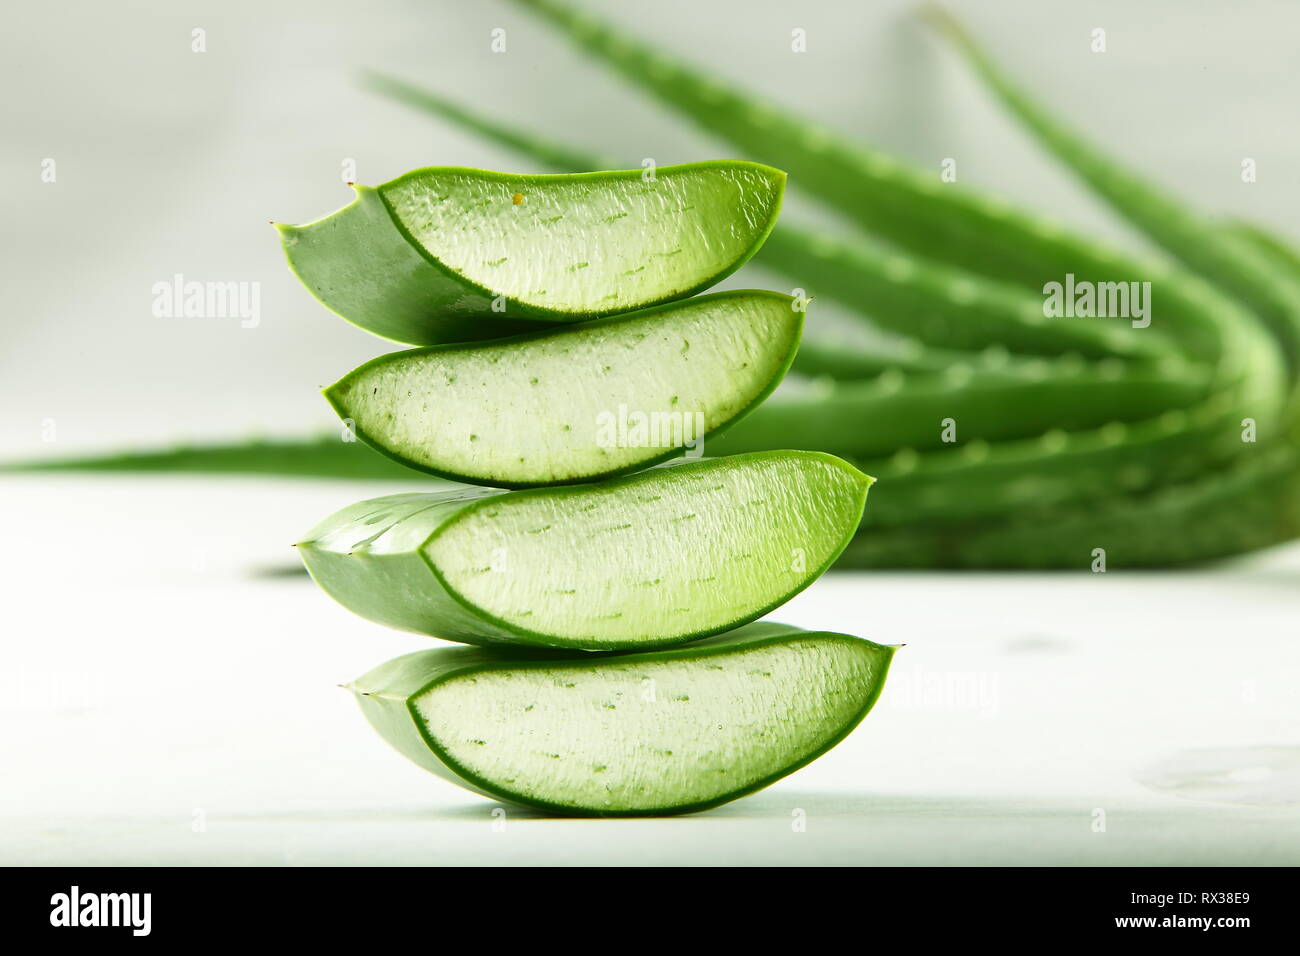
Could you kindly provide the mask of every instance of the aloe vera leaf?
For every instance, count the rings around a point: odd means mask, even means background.
[[[603,482],[508,492],[474,489],[439,495],[398,495],[355,504],[320,523],[298,547],[305,564],[324,590],[355,613],[389,626],[467,643],[503,643],[596,650],[643,648],[683,642],[748,623],[797,594],[828,567],[858,527],[870,479],[834,456],[792,450],[682,462]]]
[[[1115,422],[1082,432],[1050,431],[1032,441],[969,445],[955,452],[895,453],[892,467],[880,473],[891,476],[890,503],[902,509],[948,516],[1049,502],[1089,499],[1153,488],[1193,477],[1199,471],[1254,454],[1259,446],[1242,440],[1247,418],[1255,423],[1256,439],[1261,443],[1286,440],[1281,357],[1257,325],[1244,321],[1228,323],[1230,348],[1216,372],[1220,384],[1202,402],[1136,422]]]
[[[906,373],[940,373],[954,364],[971,363],[973,358],[969,352],[921,346],[916,340],[905,339],[888,347],[869,347],[829,336],[823,338],[803,337],[791,371],[810,378],[828,378],[834,380],[855,381],[875,378],[894,369]],[[1013,358],[1003,350],[991,348],[974,357],[975,363],[985,367],[1001,368],[1013,362],[1020,363],[1028,360],[1019,357]]]
[[[956,412],[958,444],[939,451],[901,446],[888,456],[874,459],[848,455],[859,467],[879,476],[890,492],[878,500],[864,522],[870,527],[922,521],[954,521],[974,516],[1024,512],[1025,508],[1124,495],[1190,479],[1207,469],[1256,454],[1259,445],[1241,441],[1246,417],[1255,420],[1259,442],[1291,440],[1278,398],[1282,372],[1279,355],[1257,327],[1245,322],[1228,326],[1243,334],[1228,339],[1234,346],[1218,370],[1220,383],[1200,402],[1137,421],[1112,421],[1098,427],[1072,431],[1051,427],[1036,437],[998,441],[964,440],[961,410]],[[713,441],[711,450],[742,450],[745,428],[767,428],[765,415],[779,420],[786,396],[776,396],[721,441]],[[809,409],[795,434],[819,440],[837,425],[845,430],[863,427],[856,415],[839,418]]]
[[[1239,308],[1211,285],[1164,262],[1148,261],[1137,267],[1113,266],[1102,281],[1119,281],[1125,267],[1150,282],[1150,325],[1134,327],[1131,319],[1046,316],[1044,289],[1029,290],[956,267],[901,253],[882,252],[877,244],[812,234],[786,224],[776,229],[755,261],[766,267],[789,274],[810,295],[822,295],[861,310],[871,324],[913,337],[927,346],[954,349],[1011,349],[1017,354],[1056,356],[1078,354],[1091,358],[1155,358],[1175,354],[1212,364],[1218,361],[1225,347],[1225,326]]]
[[[1012,513],[1031,506],[1061,505],[1139,491],[1189,479],[1244,452],[1239,430],[1240,410],[1234,405],[1209,402],[1191,411],[1176,408],[1155,418],[1132,423],[1115,422],[1093,429],[1069,432],[1053,428],[1034,438],[989,443],[977,441],[945,450],[916,451],[906,447],[886,459],[855,460],[861,467],[875,467],[890,492],[880,498],[867,524],[894,525],[918,521],[963,519],[975,516]]]
[[[280,227],[290,264],[321,302],[357,324],[387,337],[417,345],[445,341],[447,321],[460,333],[492,316],[565,322],[628,311],[692,295],[730,275],[763,243],[779,212],[785,173],[755,163],[716,161],[661,168],[650,178],[642,170],[556,175],[518,175],[450,167],[416,170],[373,190],[362,190],[356,203],[305,227]]]
[[[1037,380],[1057,370],[1070,375],[1078,372],[1085,363],[1079,353],[1068,353],[1054,358],[1012,353],[994,344],[976,352],[923,345],[917,340],[904,337],[878,342],[863,343],[838,335],[824,334],[802,338],[791,371],[809,379],[836,382],[859,382],[878,379],[881,375],[947,375],[963,380],[980,377],[986,373],[1003,373],[1025,381]],[[1145,363],[1113,360],[1094,363],[1100,370],[1143,368]],[[1176,355],[1166,355],[1153,361],[1170,370],[1182,371],[1184,362]]]
[[[410,480],[411,472],[359,442],[342,440],[341,435],[328,434],[298,439],[253,439],[223,444],[201,444],[150,451],[130,451],[96,456],[27,460],[0,463],[0,472],[40,472],[63,471],[232,474],[341,479]],[[429,478],[430,486],[436,487],[438,483]]]
[[[1259,443],[1288,439],[1282,390],[1283,372],[1280,355],[1257,325],[1244,321],[1225,324],[1230,347],[1216,371],[1218,385],[1201,402],[1168,410],[1152,418],[1129,422],[1114,421],[1097,428],[1075,431],[1052,428],[1036,438],[996,442],[975,441],[944,451],[919,451],[902,447],[886,460],[857,462],[871,468],[887,482],[890,493],[877,503],[868,522],[892,522],[956,518],[1135,492],[1189,479],[1201,471],[1256,453],[1258,445],[1242,441],[1246,419],[1254,421]]]
[[[1185,363],[1173,373],[1158,365],[1127,370],[1119,359],[1101,367],[1043,360],[1033,376],[1005,371],[976,370],[971,364],[955,365],[942,374],[908,375],[892,369],[870,381],[839,383],[772,400],[709,445],[710,454],[783,448],[797,435],[799,443],[840,456],[885,456],[903,447],[918,450],[941,448],[954,440],[943,436],[945,420],[952,419],[960,442],[986,442],[1035,437],[1051,429],[1072,431],[1118,421],[1136,420],[1192,405],[1208,396],[1209,384],[1204,369]]]
[[[915,339],[901,337],[866,343],[849,339],[841,335],[823,333],[802,338],[791,371],[807,378],[852,381],[873,380],[886,373],[939,375],[955,368],[1006,372],[1028,378],[1036,376],[1045,363],[1043,357],[1012,354],[995,345],[976,352],[923,345]],[[1068,353],[1056,360],[1065,368],[1076,368],[1082,357]]]
[[[713,294],[540,333],[484,343],[432,347],[382,356],[350,373],[324,393],[342,419],[355,423],[356,435],[400,463],[453,480],[499,487],[522,487],[590,480],[637,470],[701,447],[707,435],[735,421],[761,402],[786,374],[798,346],[803,315],[789,296],[756,290]]]
[[[558,655],[523,657],[496,649],[447,648],[406,655],[380,666],[349,685],[369,722],[389,744],[421,767],[475,792],[554,813],[590,816],[659,815],[701,811],[754,792],[801,768],[837,744],[861,721],[880,695],[896,648],[837,633],[808,631],[762,622],[684,648],[613,656]]]
[[[1003,72],[953,17],[936,9],[929,14],[932,21],[940,25],[998,100],[1053,154],[1121,214],[1188,265],[1246,302],[1273,330],[1293,369],[1300,354],[1300,282],[1253,253],[1253,248],[1165,194],[1153,184],[1137,176],[1102,153],[1043,109]]]
[[[1285,443],[1261,445],[1220,468],[1195,475],[1188,480],[1141,493],[1126,493],[1065,507],[1025,508],[979,520],[902,523],[893,526],[864,528],[837,562],[840,568],[1089,568],[1097,556],[1093,549],[1104,549],[1107,569],[1190,565],[1242,554],[1300,537],[1300,455]]]
[[[1062,502],[1153,487],[1182,479],[1253,448],[1240,440],[1245,418],[1254,419],[1260,442],[1280,435],[1285,401],[1285,375],[1280,354],[1266,331],[1247,316],[1245,309],[1207,283],[1185,275],[1168,294],[1179,299],[1186,311],[1214,317],[1219,357],[1213,368],[1213,386],[1201,401],[1134,422],[1115,421],[1075,432],[1052,426],[1035,438],[995,441],[976,440],[942,451],[899,446],[889,458],[856,461],[886,481],[889,492],[872,510],[867,523],[956,518],[1023,507],[1036,502]],[[746,451],[745,432],[760,435],[783,428],[783,402],[808,401],[807,412],[795,432],[801,444],[815,446],[829,434],[868,432],[869,424],[853,414],[837,416],[814,410],[810,400],[778,394],[710,449]],[[962,442],[962,407],[955,401],[951,416],[958,422],[958,442]],[[885,381],[904,382],[907,377],[886,373]],[[1008,417],[1026,414],[1019,406]],[[831,438],[842,449],[846,438]],[[1180,372],[1160,372],[1176,379]]]
[[[1271,260],[1275,268],[1288,272],[1296,279],[1300,281],[1300,250],[1290,242],[1273,232],[1254,223],[1242,221],[1234,221],[1219,225],[1222,231],[1244,244],[1248,245],[1258,254]]]
[[[1069,318],[1045,315],[1042,293],[866,242],[821,235],[785,223],[771,235],[756,262],[791,276],[812,296],[823,295],[865,312],[872,324],[905,334],[924,343],[950,349],[978,350],[995,346],[1017,353],[1054,356],[1073,353],[1089,358],[1154,358],[1179,349],[1163,328],[1133,328],[1127,319]]]

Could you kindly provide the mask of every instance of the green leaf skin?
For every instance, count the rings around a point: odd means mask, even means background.
[[[1023,508],[983,520],[903,523],[889,528],[866,528],[844,552],[838,568],[1090,569],[1097,548],[1105,549],[1107,570],[1188,566],[1243,554],[1300,537],[1300,456],[1287,444],[1257,445],[1223,469],[1201,473],[1184,482],[1136,494],[1120,494],[1065,508]]]
[[[354,424],[357,436],[402,464],[457,481],[512,488],[585,481],[630,472],[676,456],[746,414],[773,390],[791,364],[799,341],[804,316],[791,297],[770,292],[746,291],[718,293],[531,335],[482,343],[433,347],[383,356],[361,367],[324,392],[341,418]],[[615,431],[634,414],[656,427],[642,438]]]
[[[1021,356],[1012,357],[1006,351],[992,347],[974,356],[968,352],[935,348],[924,348],[914,340],[900,340],[884,344],[874,343],[868,345],[846,340],[843,336],[823,335],[818,337],[804,336],[790,371],[809,378],[833,381],[858,381],[875,378],[892,370],[902,373],[941,373],[953,365],[976,363],[978,367],[997,368],[1035,361]]]
[[[350,205],[315,223],[299,226],[276,224],[289,266],[316,299],[344,320],[383,338],[411,344],[429,344],[497,338],[535,330],[548,324],[534,319],[509,317],[492,311],[490,298],[463,289],[457,296],[453,284],[413,247],[395,224],[377,189],[355,185],[356,198]]]
[[[349,685],[369,722],[391,745],[421,767],[477,793],[556,814],[600,817],[669,815],[706,810],[761,789],[811,762],[846,737],[870,710],[881,692],[895,648],[838,633],[804,631],[783,625],[760,622],[680,649],[613,656],[525,656],[496,649],[450,648],[411,653],[380,666]]]
[[[715,161],[644,170],[553,175],[519,175],[451,167],[419,169],[375,189],[360,189],[355,203],[308,226],[279,226],[290,265],[319,300],[344,318],[385,338],[422,346],[518,333],[521,321],[568,322],[625,312],[693,295],[725,278],[747,261],[767,237],[779,213],[786,177],[781,171],[749,162]]]
[[[1289,273],[1293,280],[1300,281],[1300,250],[1285,239],[1265,228],[1253,223],[1244,221],[1234,221],[1219,225],[1221,230],[1268,260],[1276,270]]]
[[[965,419],[962,389],[954,389],[951,416],[957,420],[960,445],[937,451],[901,446],[886,460],[866,460],[858,463],[887,481],[888,492],[868,519],[894,522],[1019,512],[1028,506],[1088,500],[1188,480],[1199,471],[1223,466],[1230,457],[1250,455],[1256,446],[1241,441],[1243,418],[1255,419],[1261,442],[1283,434],[1285,381],[1281,354],[1264,329],[1235,304],[1206,283],[1188,278],[1180,293],[1190,302],[1200,301],[1221,319],[1221,357],[1214,369],[1215,385],[1201,400],[1132,422],[1114,421],[1076,432],[1053,426],[1034,438],[963,441],[960,423]],[[871,424],[852,412],[856,402],[871,392],[858,384],[847,389],[845,401],[817,402],[817,396],[776,396],[710,448],[730,452],[760,449],[780,430],[793,431],[815,448],[824,440],[845,451],[856,435],[871,436]],[[1016,406],[1013,419],[1043,414],[1078,420],[1076,411],[1061,403],[1029,413]],[[886,372],[882,384],[906,385],[907,375]],[[806,414],[801,418],[786,411],[803,403]],[[1192,372],[1194,366],[1184,364],[1174,378]],[[1063,382],[1054,383],[1058,398],[1064,397]],[[820,393],[825,399],[837,394],[834,388]],[[937,421],[927,435],[938,434]],[[1034,388],[1022,391],[1027,401]]]
[[[410,471],[358,441],[344,441],[341,433],[295,439],[252,439],[224,444],[192,445],[152,451],[130,451],[98,456],[43,459],[0,463],[0,472],[88,472],[161,473],[268,476],[273,477],[357,480],[409,481],[413,476]],[[442,483],[429,479],[430,486],[437,488]]]
[[[1202,369],[1185,363],[1176,374],[1149,367],[1127,368],[1117,359],[1101,370],[1083,363],[1042,362],[1035,376],[1015,372],[979,370],[968,364],[954,366],[945,373],[909,375],[896,371],[884,373],[872,381],[837,383],[805,393],[772,399],[709,445],[710,453],[786,448],[793,434],[809,446],[833,454],[851,456],[886,456],[901,448],[920,450],[946,447],[943,422],[951,416],[960,442],[1032,438],[1054,428],[1067,431],[1153,416],[1161,412],[1194,404],[1207,396],[1209,384]]]
[[[997,380],[981,371],[960,387],[952,382],[951,415],[958,421],[958,444],[940,450],[901,444],[903,432],[893,434],[900,444],[890,456],[872,459],[848,450],[873,441],[873,425],[893,417],[924,430],[925,418],[909,418],[909,375],[887,371],[873,384],[815,390],[808,395],[778,395],[709,447],[726,452],[756,450],[784,430],[813,448],[828,443],[886,482],[888,493],[868,514],[864,535],[876,526],[1005,514],[1013,517],[1031,507],[1100,500],[1188,480],[1205,470],[1222,467],[1235,456],[1251,456],[1257,446],[1240,440],[1243,418],[1255,419],[1261,443],[1283,435],[1284,372],[1280,353],[1262,328],[1210,285],[1189,278],[1179,291],[1185,299],[1220,317],[1221,350],[1212,390],[1197,401],[1136,421],[1115,420],[1079,431],[1050,426],[1038,436],[987,440],[960,423],[979,421],[982,383]],[[1008,421],[1033,420],[1036,414],[1080,422],[1077,406],[1089,392],[1081,392],[1073,407],[1064,402],[1069,375],[1059,366],[1048,375],[1050,389],[1036,393],[1040,402],[1055,394],[1050,407],[1031,409],[1036,385],[1008,391]],[[860,414],[874,394],[898,391],[896,408],[887,414],[878,403],[870,421]],[[1162,375],[1172,384],[1182,377],[1194,375],[1197,366],[1180,362]],[[999,429],[995,404],[984,408],[985,428]],[[937,420],[923,433],[930,442],[940,432]],[[967,416],[965,398],[969,390],[976,416]],[[935,381],[931,376],[915,376],[916,382]]]
[[[466,643],[499,643],[588,650],[642,649],[685,642],[733,628],[758,618],[804,589],[834,561],[858,527],[871,479],[835,457],[815,452],[783,451],[675,463],[606,482],[509,492],[475,488],[442,494],[396,495],[355,504],[324,520],[297,546],[310,573],[324,590],[355,613],[387,626]]]
[[[1164,332],[1164,322],[1153,322],[1154,328],[1133,328],[1127,319],[1070,318],[1044,315],[1042,292],[899,251],[888,250],[877,243],[845,239],[813,233],[786,223],[773,231],[756,262],[790,276],[812,297],[826,296],[863,313],[870,323],[945,349],[979,350],[990,347],[1036,356],[1060,356],[1071,352],[1088,358],[1154,358],[1175,351],[1179,345]],[[1184,334],[1192,330],[1176,326]]]
[[[976,441],[944,450],[928,451],[901,450],[886,460],[862,460],[858,466],[876,468],[890,492],[875,507],[867,523],[870,527],[996,516],[1014,518],[1031,508],[1083,504],[1188,480],[1243,453],[1240,432],[1241,411],[1209,404],[1190,414],[1181,409],[1135,423],[1113,422],[1096,429],[1074,432],[1053,430],[1035,438],[991,443]]]

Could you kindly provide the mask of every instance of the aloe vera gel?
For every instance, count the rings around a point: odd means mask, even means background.
[[[280,229],[292,266],[321,301],[365,329],[424,347],[379,357],[345,376],[324,394],[357,437],[398,463],[463,483],[451,492],[392,495],[348,506],[311,529],[297,547],[314,580],[344,607],[377,623],[466,645],[421,651],[378,667],[351,685],[365,715],[390,744],[428,770],[493,797],[564,813],[596,815],[661,814],[705,809],[767,785],[825,752],[857,724],[880,692],[893,649],[849,636],[753,622],[808,586],[841,554],[859,528],[871,478],[834,455],[781,448],[710,459],[705,446],[760,404],[790,368],[801,336],[804,303],[782,294],[748,291],[691,296],[738,268],[767,237],[779,207],[785,174],[750,163],[716,162],[644,171],[528,177],[448,168],[419,170],[360,196],[355,204],[310,226]]]
[[[730,425],[759,403],[780,380],[797,350],[803,314],[788,296],[764,292],[739,292],[708,295],[611,318],[495,341],[421,349],[384,356],[350,373],[325,392],[341,418],[354,424],[357,436],[403,464],[461,481],[511,487],[584,480],[629,471],[700,448],[706,436]]]
[[[659,646],[706,636],[753,620],[808,586],[848,544],[860,521],[870,479],[842,461],[822,453],[780,451],[672,464],[617,480],[526,491],[396,495],[354,505],[323,521],[298,547],[304,561],[321,587],[352,611],[386,625],[468,643],[510,643],[606,650]]]

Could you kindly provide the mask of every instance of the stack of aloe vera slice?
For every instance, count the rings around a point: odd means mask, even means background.
[[[359,194],[348,207],[306,227],[279,227],[291,266],[321,303],[363,329],[420,347],[379,357],[327,389],[325,395],[357,437],[400,464],[459,482],[453,491],[394,495],[352,505],[324,520],[297,545],[316,583],[345,607],[378,623],[467,645],[416,652],[382,665],[350,685],[372,725],[398,750],[427,769],[487,795],[559,813],[605,815],[674,813],[708,808],[764,786],[807,763],[842,739],[872,708],[894,649],[848,635],[753,622],[808,586],[841,554],[857,530],[872,479],[830,453],[773,449],[719,458],[702,458],[703,444],[755,408],[786,374],[800,342],[804,303],[772,292],[740,291],[693,296],[743,265],[768,236],[779,210],[786,175],[746,162],[711,162],[644,171],[525,177],[457,168],[423,169]]]

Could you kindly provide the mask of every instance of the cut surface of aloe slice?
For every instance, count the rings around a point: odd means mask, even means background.
[[[473,644],[507,643],[592,650],[636,649],[680,643],[752,622],[808,586],[839,555],[858,527],[871,479],[839,459],[817,452],[776,451],[676,463],[604,482],[507,492],[477,489],[438,494],[404,494],[360,502],[324,520],[297,547],[315,581],[339,602],[360,615],[392,627]]]
[[[418,345],[510,334],[522,320],[564,322],[630,311],[689,296],[716,283],[742,265],[761,246],[779,212],[786,176],[776,169],[743,161],[715,161],[644,170],[552,175],[518,175],[452,167],[419,169],[375,189],[359,188],[357,201],[332,215],[305,226],[279,226],[291,267],[321,302],[353,323],[385,337]]]
[[[420,652],[389,661],[349,685],[368,720],[390,744],[422,767],[479,793],[558,813],[601,816],[669,814],[703,810],[760,789],[812,761],[846,736],[871,708],[880,693],[895,648],[836,633],[808,632],[780,624],[758,623],[697,644],[671,650],[598,657],[523,657],[498,649],[450,648]]]
[[[325,391],[326,398],[364,441],[403,464],[459,481],[505,488],[588,480],[638,469],[700,447],[705,436],[735,421],[765,398],[786,373],[798,346],[803,316],[789,296],[752,291],[717,293],[610,318],[492,342],[426,348],[383,356],[359,368]]]

